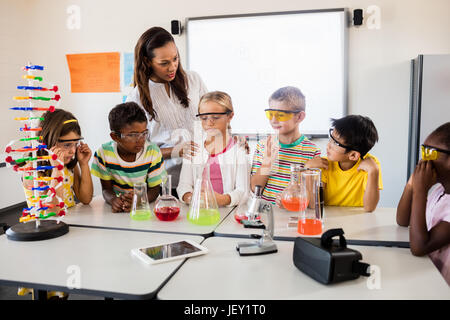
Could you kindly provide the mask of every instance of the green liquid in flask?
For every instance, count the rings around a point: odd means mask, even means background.
[[[190,222],[199,225],[205,225],[203,226],[212,225],[218,223],[220,220],[220,214],[219,210],[215,209],[201,209],[200,208],[198,217],[192,217],[189,210],[187,217]]]
[[[135,214],[134,215],[130,213],[130,217],[134,220],[146,220],[150,219],[151,215],[151,211],[149,210],[136,210]]]

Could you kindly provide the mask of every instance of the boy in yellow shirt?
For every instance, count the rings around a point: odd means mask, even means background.
[[[373,123],[369,118],[358,115],[351,115],[338,119],[332,119],[332,127],[329,132],[329,141],[327,147],[327,158],[317,157],[306,162],[305,168],[322,168],[322,181],[324,189],[324,201],[325,205],[336,206],[363,206],[365,211],[371,212],[375,210],[379,200],[380,191],[382,188],[381,169],[378,159],[372,155],[368,153],[378,140],[378,136],[377,131]]]

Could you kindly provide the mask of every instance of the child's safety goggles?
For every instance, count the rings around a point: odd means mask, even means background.
[[[289,111],[283,110],[283,111],[275,109],[265,109],[265,113],[267,118],[270,120],[272,120],[274,116],[275,117],[277,121],[281,121],[282,122],[287,121],[293,118],[293,115],[300,112],[301,111]]]
[[[444,153],[448,155],[450,155],[450,151],[437,148],[422,144],[421,147],[421,152],[422,160],[426,161],[430,160],[434,160],[438,159],[439,155],[439,153]]]

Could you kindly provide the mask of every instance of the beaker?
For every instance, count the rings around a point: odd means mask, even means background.
[[[308,205],[306,209],[302,212],[298,224],[298,233],[305,235],[318,235],[322,233],[322,214],[321,207],[322,205],[320,197],[321,175],[320,169],[305,169],[301,171],[302,180],[306,189],[308,200]]]
[[[198,170],[199,173],[195,181],[193,194],[188,213],[186,218],[192,223],[200,225],[212,225],[218,223],[220,220],[220,214],[210,178],[209,167],[208,165],[204,165],[202,170]]]
[[[150,207],[148,202],[147,189],[147,184],[144,182],[139,182],[134,184],[133,192],[134,190],[133,198],[132,209],[130,213],[130,217],[134,220],[148,220],[151,216],[151,212]]]
[[[308,204],[308,200],[304,183],[301,175],[302,167],[298,164],[291,164],[290,168],[291,176],[290,181],[288,185],[283,191],[281,195],[281,202],[284,208],[289,211],[296,212],[303,212],[306,208]]]
[[[180,206],[179,202],[171,193],[171,185],[172,185],[171,181],[172,175],[164,175],[162,178],[161,188],[162,186],[162,194],[158,198],[155,203],[154,212],[157,218],[162,221],[170,221],[175,220],[178,216],[180,212]]]

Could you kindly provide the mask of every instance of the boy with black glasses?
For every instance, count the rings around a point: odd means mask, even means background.
[[[332,119],[332,127],[329,132],[329,141],[327,147],[327,158],[322,158],[318,157],[306,162],[305,167],[310,168],[322,168],[322,181],[324,189],[324,201],[325,205],[336,206],[345,206],[364,207],[365,211],[371,212],[375,210],[378,203],[380,194],[379,192],[382,188],[381,169],[378,159],[368,153],[378,140],[378,133],[373,123],[369,118],[358,115],[351,115],[338,119]]]
[[[161,175],[165,173],[162,154],[158,146],[148,140],[147,118],[145,112],[134,102],[126,102],[115,107],[109,112],[110,136],[112,141],[105,143],[95,153],[90,172],[101,179],[102,191],[105,201],[111,205],[113,212],[130,212],[133,198],[133,187],[135,183],[146,182],[149,203],[153,201],[158,197],[161,180]]]

